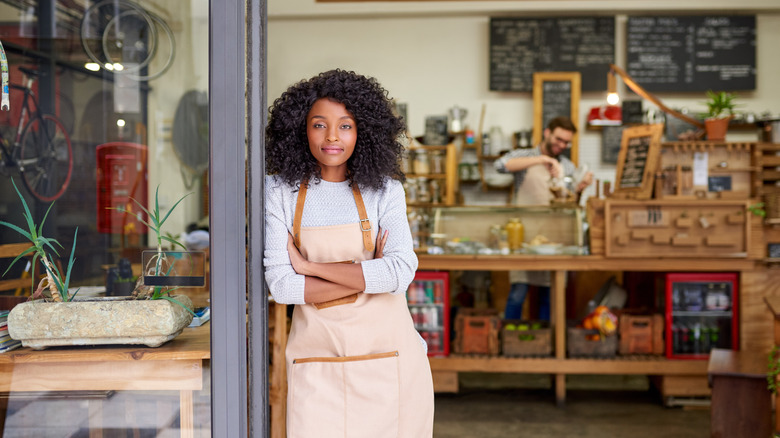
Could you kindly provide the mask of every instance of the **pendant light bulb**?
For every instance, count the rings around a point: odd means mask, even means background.
[[[607,103],[610,105],[616,105],[619,101],[619,96],[617,92],[616,78],[614,73],[611,69],[608,74],[608,86]]]

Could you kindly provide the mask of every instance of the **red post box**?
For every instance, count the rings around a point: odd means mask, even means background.
[[[138,218],[138,214],[144,220],[148,219],[145,213],[134,200],[148,209],[148,183],[146,159],[147,155],[147,146],[124,142],[113,142],[100,145],[96,148],[97,160],[97,222],[99,232],[129,235],[136,234],[146,234],[148,227]],[[118,210],[122,208],[132,214]]]

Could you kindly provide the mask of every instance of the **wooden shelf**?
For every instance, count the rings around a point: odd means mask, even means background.
[[[531,373],[596,374],[672,375],[689,376],[706,376],[708,361],[704,360],[669,360],[662,356],[640,355],[630,355],[599,358],[513,357],[474,355],[466,355],[453,354],[445,358],[430,358],[431,371]]]

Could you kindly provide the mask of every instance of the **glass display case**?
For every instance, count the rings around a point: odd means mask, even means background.
[[[571,205],[551,206],[502,207],[492,206],[444,207],[425,209],[411,209],[409,215],[410,224],[415,242],[415,246],[418,251],[430,254],[478,254],[493,255],[526,254],[555,255],[560,254],[577,255],[585,253],[583,233],[583,210],[577,206]]]

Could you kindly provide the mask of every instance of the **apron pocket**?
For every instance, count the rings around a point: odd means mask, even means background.
[[[400,389],[398,351],[358,356],[336,357],[321,357],[297,359],[293,361],[289,384],[290,400],[288,407],[287,429],[290,437],[296,438],[327,437],[349,437],[396,438],[398,434],[400,403],[399,393]]]

